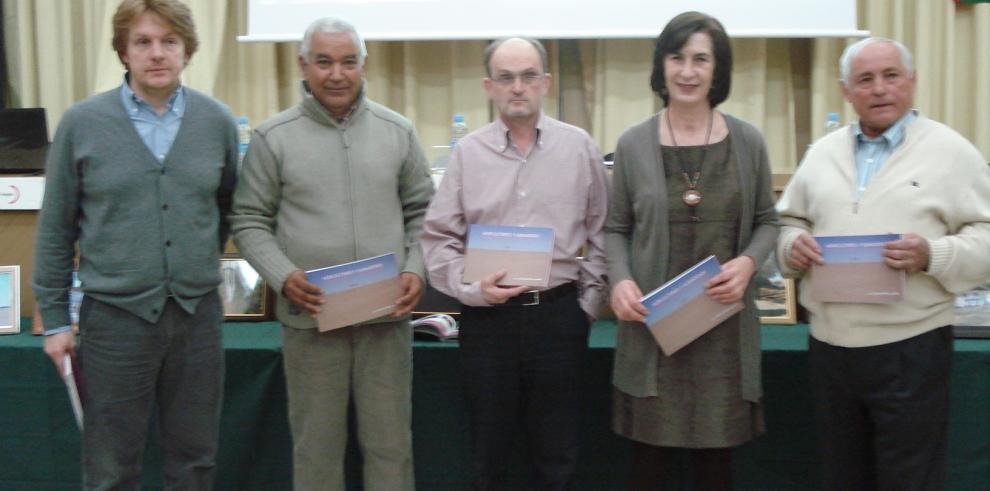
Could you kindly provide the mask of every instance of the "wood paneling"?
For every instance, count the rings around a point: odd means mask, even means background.
[[[5,211],[0,211],[0,265],[20,265],[20,295],[22,316],[30,316],[34,309],[34,299],[33,292],[30,287],[30,280],[33,264],[33,256],[36,232],[37,211]],[[23,330],[31,326],[22,326]]]

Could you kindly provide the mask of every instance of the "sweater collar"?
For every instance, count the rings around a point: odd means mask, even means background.
[[[863,131],[859,121],[855,122],[852,126],[852,130],[857,146],[863,142],[868,142],[885,141],[890,148],[896,148],[905,138],[906,127],[917,118],[917,111],[912,109],[908,111],[880,135],[874,138],[868,137]]]
[[[302,80],[301,87],[303,98],[301,105],[304,111],[313,119],[325,125],[339,127],[347,127],[352,120],[360,117],[361,113],[368,107],[365,103],[365,87],[362,88],[348,113],[343,119],[339,120],[332,115],[312,94],[308,88],[306,82]]]

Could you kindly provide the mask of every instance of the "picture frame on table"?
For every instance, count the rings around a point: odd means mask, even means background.
[[[954,332],[956,338],[990,338],[990,281],[972,290],[965,292],[956,295],[954,306]]]
[[[783,277],[777,265],[775,254],[771,253],[762,266],[758,269],[754,279],[757,293],[756,300],[756,306],[761,324],[768,325],[794,325],[797,321],[796,280]]]
[[[20,332],[20,269],[19,265],[9,265],[7,266],[0,266],[0,334],[16,334]]]
[[[271,319],[272,315],[273,296],[265,281],[244,258],[234,255],[227,255],[221,258],[220,272],[222,280],[219,288],[219,292],[223,308],[225,321],[263,321]]]

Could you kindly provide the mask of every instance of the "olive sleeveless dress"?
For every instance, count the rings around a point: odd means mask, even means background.
[[[739,314],[736,314],[671,356],[659,355],[657,370],[658,396],[640,398],[615,390],[613,400],[613,429],[621,436],[651,445],[690,448],[721,448],[739,445],[765,432],[761,405],[742,399],[740,372]],[[660,145],[666,179],[671,243],[666,282],[713,253],[722,264],[737,256],[736,244],[739,232],[739,210],[741,202],[738,166],[733,155],[730,135],[722,141],[706,145],[677,147]],[[700,180],[696,189],[703,193],[702,201],[695,207],[688,207],[681,198],[689,186],[681,170],[693,175],[702,159]],[[644,289],[651,289],[659,285],[639,285]]]

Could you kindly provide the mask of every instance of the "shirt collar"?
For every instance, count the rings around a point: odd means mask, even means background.
[[[495,134],[494,136],[495,140],[493,144],[503,152],[507,150],[511,143],[511,138],[509,128],[504,122],[501,117],[497,117],[494,122]],[[546,116],[541,110],[536,123],[536,128],[537,134],[535,142],[535,147],[541,147],[546,134],[544,130],[546,123]]]
[[[909,110],[900,118],[879,136],[875,138],[871,138],[864,133],[858,120],[852,127],[856,143],[869,142],[875,142],[883,140],[892,148],[897,146],[904,140],[906,126],[912,122],[917,116],[917,110]]]
[[[127,113],[131,114],[139,110],[143,109],[157,115],[155,109],[146,101],[137,95],[129,85],[129,73],[125,73],[123,81],[121,85],[121,98]],[[166,112],[171,112],[180,117],[184,115],[185,106],[184,89],[181,83],[169,99],[166,106]]]

